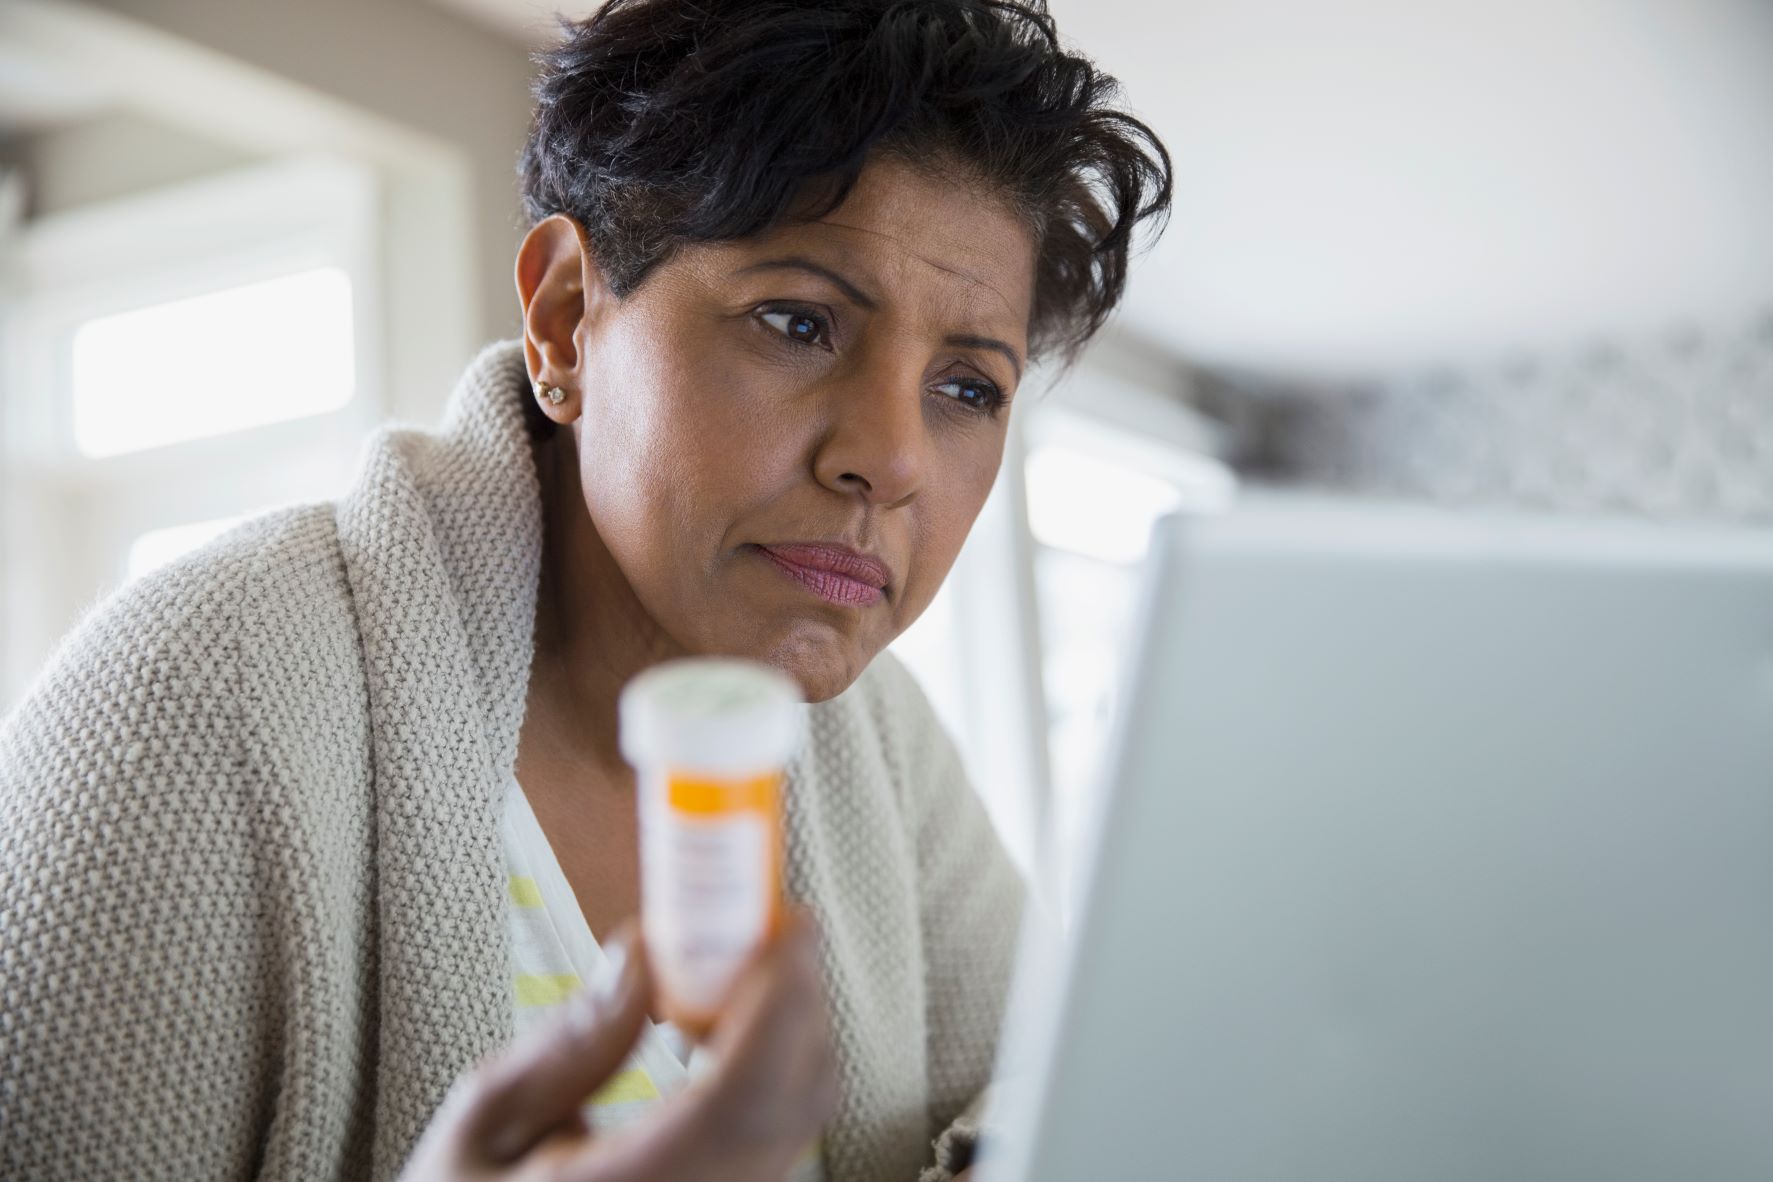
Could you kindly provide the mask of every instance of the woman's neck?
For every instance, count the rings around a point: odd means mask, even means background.
[[[583,497],[573,432],[557,429],[551,436],[534,444],[542,495],[544,538],[537,601],[528,709],[553,760],[571,761],[594,773],[609,773],[626,780],[627,765],[619,753],[616,706],[622,686],[640,671],[683,652],[647,614],[593,523]]]

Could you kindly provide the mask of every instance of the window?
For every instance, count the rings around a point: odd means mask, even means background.
[[[1138,442],[1129,436],[1092,451],[1087,443],[1057,442],[1056,438],[1079,439],[1079,431],[1052,427],[1027,460],[1029,528],[1034,541],[1034,576],[1040,613],[1051,782],[1048,822],[1055,896],[1063,902],[1074,895],[1076,862],[1073,846],[1101,781],[1109,734],[1126,672],[1138,595],[1152,527],[1168,512],[1210,511],[1223,506],[1231,491],[1231,476],[1218,462],[1178,450],[1153,450],[1143,467],[1126,462],[1126,452]]]
[[[1228,508],[1236,486],[1230,470],[1217,460],[1182,446],[1160,444],[1100,424],[1095,431],[1053,428],[1029,461],[1030,529],[1036,540],[1035,575],[1041,614],[1052,778],[1049,818],[1055,890],[1063,915],[1077,888],[1077,846],[1086,815],[1103,789],[1107,746],[1129,670],[1138,600],[1152,529],[1166,513],[1209,514]]]
[[[244,515],[221,518],[152,530],[140,535],[130,546],[126,561],[125,581],[132,581],[215,538],[232,526],[245,519]]]
[[[1144,555],[1151,525],[1181,503],[1181,492],[1172,481],[1114,463],[1089,451],[1054,443],[1041,446],[1030,454],[1027,464],[1029,526],[1036,541],[1044,547],[1067,551],[1111,564],[1136,564]]]
[[[356,386],[351,281],[343,268],[322,267],[84,321],[73,333],[70,358],[74,440],[81,454],[103,457],[335,410],[349,402]]]
[[[892,646],[920,681],[960,748],[969,772],[1013,859],[1024,867],[1063,923],[1075,893],[1076,841],[1097,792],[1125,667],[1150,529],[1167,512],[1214,512],[1228,506],[1236,484],[1229,468],[1212,456],[1204,426],[1159,383],[1136,389],[1085,364],[1053,398],[1035,398],[1026,416],[1013,420],[999,481],[932,607]]]
[[[0,319],[0,547],[8,577],[0,587],[0,712],[11,705],[80,611],[122,581],[140,577],[254,512],[337,495],[347,484],[365,433],[385,416],[377,238],[379,179],[369,168],[337,158],[301,156],[242,167],[54,213],[25,224],[9,260]]]

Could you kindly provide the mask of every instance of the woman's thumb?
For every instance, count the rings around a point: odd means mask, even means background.
[[[631,919],[604,942],[604,968],[585,989],[567,999],[557,1020],[535,1030],[483,1067],[463,1120],[469,1141],[497,1162],[515,1160],[555,1127],[576,1117],[589,1096],[621,1066],[640,1034],[651,999],[651,985],[636,925]]]

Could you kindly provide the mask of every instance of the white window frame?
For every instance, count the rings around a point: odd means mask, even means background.
[[[0,564],[0,711],[9,706],[83,608],[121,580],[130,540],[151,530],[334,494],[349,476],[363,435],[387,416],[381,272],[376,240],[382,189],[372,168],[338,158],[313,154],[293,156],[44,217],[23,227],[8,262],[0,324]],[[97,317],[321,267],[339,267],[352,285],[355,389],[347,404],[329,412],[112,456],[86,457],[74,444],[69,345],[80,324]],[[252,397],[253,374],[236,374],[242,397]]]
[[[937,599],[894,649],[921,681],[954,739],[1011,858],[1024,871],[1040,904],[1062,921],[1067,909],[1058,872],[1067,835],[1054,832],[1054,793],[1044,668],[1046,659],[1036,566],[1037,545],[1029,525],[1026,477],[1029,450],[1051,440],[1160,476],[1183,491],[1183,511],[1222,509],[1230,494],[1231,472],[1220,459],[1229,442],[1216,426],[1186,406],[1182,367],[1132,363],[1111,335],[1055,385],[1047,374],[1031,373],[1017,396],[998,479]]]
[[[71,336],[81,324],[96,318],[325,266],[339,266],[352,280],[357,394],[335,413],[358,430],[381,419],[382,362],[379,351],[379,269],[373,243],[378,187],[369,169],[326,157],[299,157],[236,170],[46,217],[25,226],[15,258],[15,305],[6,342],[8,389],[52,392],[65,397],[6,401],[7,461],[35,469],[154,467],[206,442],[197,439],[127,456],[147,458],[137,465],[124,457],[85,457],[74,447],[67,361]],[[294,420],[229,435],[277,432]],[[251,375],[241,375],[243,396],[249,396]]]

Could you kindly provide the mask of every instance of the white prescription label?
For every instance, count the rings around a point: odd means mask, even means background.
[[[679,785],[657,783],[642,801],[642,884],[649,952],[666,990],[679,1004],[709,1014],[720,1004],[736,976],[765,936],[775,887],[773,808],[751,807],[750,793],[736,793],[733,807],[708,807],[711,785],[694,785],[695,801],[684,801]]]

